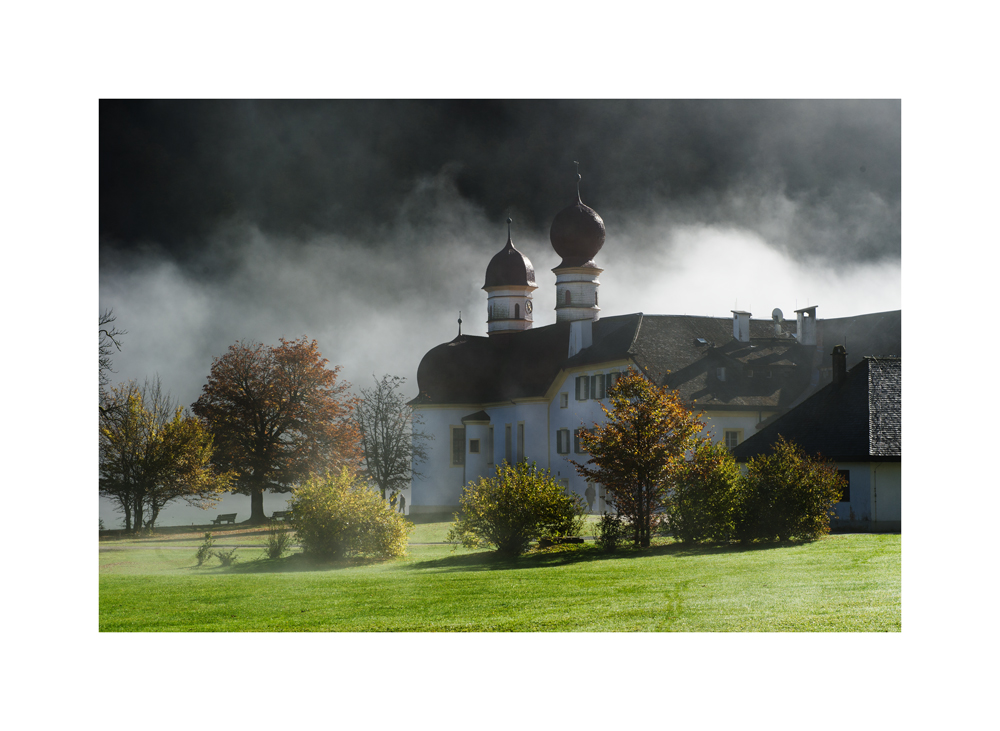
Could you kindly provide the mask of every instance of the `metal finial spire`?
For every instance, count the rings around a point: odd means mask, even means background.
[[[579,161],[573,161],[576,167],[577,175],[577,194],[578,202],[582,202],[580,194],[580,181],[582,177],[579,172]]]
[[[462,333],[461,330],[462,323],[463,321],[461,317],[461,310],[459,313],[458,324],[459,327],[458,334],[460,337]]]

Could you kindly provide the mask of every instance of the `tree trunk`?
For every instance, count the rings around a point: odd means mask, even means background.
[[[250,493],[251,501],[251,516],[247,522],[253,524],[260,524],[265,523],[267,519],[264,513],[263,500],[263,489],[255,489]]]

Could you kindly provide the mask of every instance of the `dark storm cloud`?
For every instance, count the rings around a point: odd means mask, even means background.
[[[103,101],[100,112],[100,222],[102,253],[151,241],[187,263],[219,226],[238,220],[276,236],[340,235],[366,240],[374,247],[391,246],[395,238],[380,236],[410,201],[406,214],[417,226],[426,210],[411,203],[418,180],[447,174],[459,196],[500,223],[510,210],[525,231],[544,236],[553,214],[570,202],[574,193],[573,160],[581,160],[584,201],[596,207],[610,224],[670,213],[677,222],[736,225],[752,230],[794,258],[827,258],[840,263],[900,258],[900,105],[898,101],[335,101],[315,102],[131,102]],[[662,242],[638,240],[635,246],[659,246]]]

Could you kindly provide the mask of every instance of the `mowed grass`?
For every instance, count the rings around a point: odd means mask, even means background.
[[[155,540],[101,544],[100,558],[100,631],[476,631],[901,631],[901,544],[899,535],[841,535],[807,543],[746,547],[684,547],[665,539],[650,549],[605,553],[591,543],[504,559],[488,551],[471,551],[446,545],[411,545],[407,558],[385,562],[350,562],[338,565],[311,565],[297,552],[278,560],[264,560],[260,544],[238,548],[239,564],[225,569],[214,558],[197,568],[194,554],[197,539],[189,546]],[[447,521],[418,523],[411,543],[434,543],[447,533]],[[218,544],[242,544],[237,532],[226,537],[212,533]]]

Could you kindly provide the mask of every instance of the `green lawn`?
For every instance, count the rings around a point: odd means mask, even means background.
[[[244,531],[212,531],[217,544],[238,545],[239,565],[224,569],[215,558],[198,568],[193,555],[201,534],[179,534],[136,541],[101,541],[100,564],[100,631],[901,631],[901,540],[899,535],[833,535],[812,543],[746,547],[684,547],[665,540],[650,549],[606,554],[592,544],[530,554],[512,560],[448,545],[412,545],[405,560],[315,567],[297,553],[275,561],[261,559],[265,534],[247,536]],[[443,540],[449,524],[440,520],[417,523],[410,543],[433,543]]]

